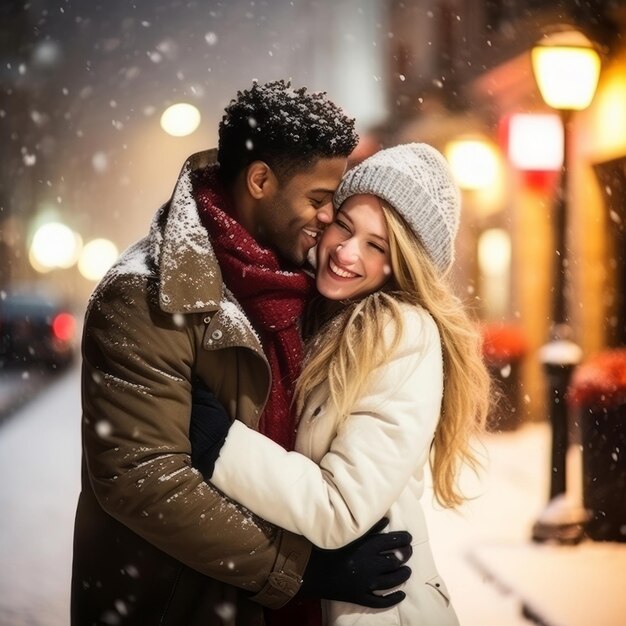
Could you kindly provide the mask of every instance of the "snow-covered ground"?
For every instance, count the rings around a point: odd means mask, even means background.
[[[485,436],[486,469],[479,481],[474,475],[464,475],[466,491],[478,497],[466,503],[457,513],[430,507],[427,514],[437,562],[452,594],[462,626],[521,626],[530,624],[521,615],[522,605],[547,626],[623,626],[626,613],[626,596],[623,592],[623,578],[626,571],[626,543],[584,541],[575,547],[531,543],[530,539],[533,524],[544,509],[549,488],[550,431],[547,423],[528,425],[513,433],[490,434]],[[567,469],[568,499],[574,504],[582,501],[580,449],[573,445],[568,452]]]
[[[601,576],[618,584],[626,562],[626,545],[585,543],[574,548],[538,547],[528,543],[531,526],[543,508],[547,491],[549,431],[544,424],[528,426],[516,432],[487,435],[483,444],[487,467],[480,480],[470,475],[463,477],[467,491],[476,496],[456,512],[440,510],[424,498],[437,563],[450,591],[462,626],[530,626],[521,615],[521,597],[546,616],[557,615],[548,626],[576,626],[584,623],[585,614],[596,615],[598,596],[604,586],[603,608],[605,616],[602,626],[617,625],[626,611],[625,596],[602,584]],[[80,438],[79,368],[75,366],[0,427],[0,511],[0,626],[64,626],[68,623],[69,587],[73,517],[79,488]],[[586,574],[596,580],[598,589],[592,593],[577,587]],[[557,595],[550,587],[551,582],[562,591]]]
[[[8,626],[66,626],[69,622],[69,589],[73,520],[80,484],[80,399],[79,369],[77,365],[61,376],[28,404],[9,418],[0,428],[0,511],[0,624]]]

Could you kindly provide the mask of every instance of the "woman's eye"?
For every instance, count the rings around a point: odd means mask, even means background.
[[[385,250],[382,247],[377,244],[373,243],[370,242],[370,246],[382,254],[385,254]]]
[[[349,231],[349,229],[347,225],[343,222],[340,220],[335,220],[335,224],[339,227],[347,231]]]

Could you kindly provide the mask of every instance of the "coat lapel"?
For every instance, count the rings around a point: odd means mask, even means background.
[[[151,255],[155,264],[159,269],[159,304],[161,309],[169,314],[206,312],[207,330],[203,346],[207,349],[217,349],[235,346],[251,347],[264,358],[259,339],[245,314],[231,292],[224,286],[218,262],[206,230],[201,222],[193,193],[192,179],[194,171],[216,164],[217,150],[213,149],[192,155],[185,163],[178,178],[171,200],[160,208],[152,223],[149,236]]]
[[[153,257],[160,273],[159,292],[160,309],[169,313],[211,312],[218,309],[223,296],[221,272],[206,230],[200,221],[196,203],[193,196],[192,175],[195,170],[216,163],[216,149],[193,155],[186,161],[179,176],[170,202],[163,206],[155,217],[151,227],[150,237]]]

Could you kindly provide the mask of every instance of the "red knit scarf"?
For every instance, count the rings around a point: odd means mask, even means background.
[[[274,253],[258,244],[244,228],[224,211],[226,205],[214,173],[209,171],[198,184],[195,195],[202,221],[209,233],[225,284],[234,294],[259,336],[271,369],[272,379],[270,394],[259,424],[259,430],[274,441],[288,450],[292,450],[295,442],[296,420],[291,407],[294,386],[301,369],[303,350],[299,324],[306,303],[313,294],[313,281],[302,270],[284,271]]]

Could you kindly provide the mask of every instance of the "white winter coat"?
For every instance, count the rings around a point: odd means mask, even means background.
[[[240,422],[234,423],[222,449],[211,481],[229,496],[268,521],[306,537],[318,547],[332,549],[340,547],[361,536],[386,514],[390,519],[389,530],[408,530],[413,538],[413,555],[408,563],[412,570],[411,579],[403,586],[408,597],[397,606],[387,609],[372,609],[341,602],[324,602],[325,624],[335,626],[363,625],[445,626],[458,624],[447,590],[435,567],[420,501],[424,488],[424,470],[440,412],[443,387],[443,370],[440,338],[436,324],[425,310],[403,304],[404,331],[399,345],[390,359],[373,373],[368,389],[345,420],[340,421],[327,397],[328,388],[319,388],[309,400],[299,423],[295,452],[289,452]],[[389,323],[385,332],[393,331]]]

